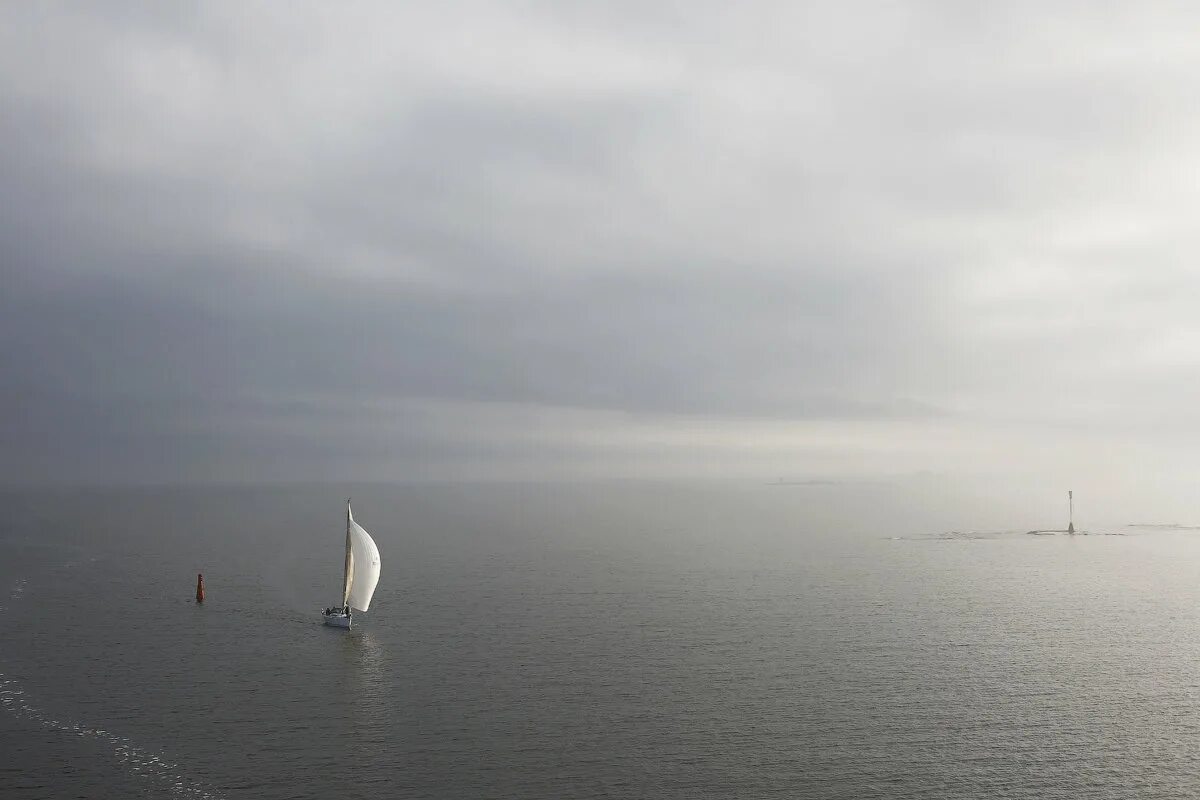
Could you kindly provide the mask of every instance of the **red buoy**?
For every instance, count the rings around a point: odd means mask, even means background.
[[[203,578],[203,574],[198,574],[196,592],[196,603],[203,603],[205,598]]]

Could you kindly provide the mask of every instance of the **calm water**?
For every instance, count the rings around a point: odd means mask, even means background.
[[[7,493],[0,528],[0,795],[7,797],[415,798],[1192,797],[1200,792],[1200,532],[1109,527],[1110,535],[1037,537],[968,518],[969,507],[918,512],[900,491],[827,487],[602,485],[586,487],[339,487]],[[318,611],[338,599],[342,550],[342,498],[354,495],[357,517],[379,541],[385,571],[373,605],[349,634],[318,625]],[[206,573],[208,603],[191,602],[197,571]],[[981,528],[973,534],[945,534],[955,526]]]

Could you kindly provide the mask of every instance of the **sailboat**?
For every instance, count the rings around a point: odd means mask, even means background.
[[[324,624],[336,627],[351,628],[353,610],[367,612],[380,577],[380,553],[371,535],[354,520],[349,500],[347,500],[346,519],[346,541],[342,604],[338,607],[327,608],[323,613]]]

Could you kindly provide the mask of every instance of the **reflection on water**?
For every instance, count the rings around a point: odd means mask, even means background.
[[[0,530],[0,603],[8,622],[0,635],[0,754],[12,753],[0,777],[4,797],[166,795],[170,792],[254,798],[369,796],[528,798],[862,797],[1161,798],[1200,795],[1200,764],[1190,751],[1200,710],[1196,665],[1200,660],[1200,537],[1184,531],[1125,529],[1129,536],[1029,537],[1020,520],[904,518],[905,510],[815,487],[810,491],[606,486],[544,491],[510,488],[357,490],[383,555],[384,575],[370,611],[348,632],[320,624],[338,578],[337,549],[344,489],[153,491],[44,498],[9,496]],[[204,572],[209,599],[199,609],[192,601],[196,572]],[[952,531],[912,546],[882,537],[927,538],[930,531]]]
[[[395,699],[391,690],[392,678],[385,657],[385,649],[378,636],[366,628],[367,623],[357,623],[363,627],[341,632],[340,654],[342,680],[347,691],[347,708],[352,720],[349,725],[356,743],[385,747]]]
[[[361,627],[346,631],[339,631],[342,640],[341,644],[344,668],[348,680],[360,690],[378,689],[384,678],[385,658],[385,648],[374,632],[364,629],[365,625],[360,622]]]

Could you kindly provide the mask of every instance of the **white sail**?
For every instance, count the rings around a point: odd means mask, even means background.
[[[367,531],[354,521],[348,505],[347,510],[347,532],[349,551],[347,562],[346,587],[346,604],[359,611],[367,611],[376,588],[380,574],[380,556],[377,546]]]

